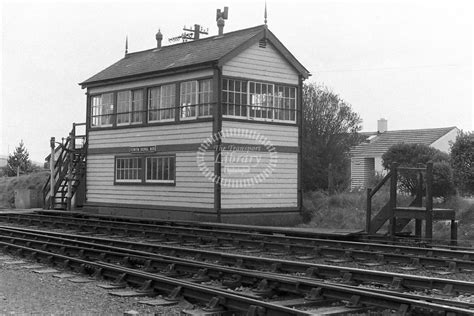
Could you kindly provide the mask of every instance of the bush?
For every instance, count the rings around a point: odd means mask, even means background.
[[[455,183],[461,194],[474,194],[474,134],[470,132],[465,133],[461,131],[457,137],[455,142],[451,145],[451,165],[453,169],[454,179]]]
[[[438,197],[447,197],[455,193],[452,172],[449,162],[449,155],[426,145],[420,144],[409,144],[401,143],[392,146],[382,157],[383,161],[383,165],[385,169],[389,170],[392,163],[396,162],[403,167],[415,167],[420,164],[426,165],[429,162],[433,162],[433,196]],[[399,191],[409,194],[416,195],[418,183],[416,171],[404,171],[399,171]]]
[[[442,162],[437,162],[433,164],[433,196],[446,198],[455,194],[455,190],[453,178],[453,174],[452,169],[450,165],[447,161],[440,161]]]

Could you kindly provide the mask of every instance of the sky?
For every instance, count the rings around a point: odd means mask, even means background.
[[[351,105],[363,120],[363,131],[375,131],[379,117],[388,119],[388,130],[427,128],[455,126],[466,131],[474,129],[472,65],[474,5],[468,0],[441,1],[433,0],[312,0],[267,0],[268,27],[293,54],[312,74],[308,81],[325,85]],[[1,21],[1,66],[0,155],[9,155],[23,139],[33,161],[42,162],[49,151],[49,139],[53,136],[59,139],[68,135],[73,123],[85,122],[86,104],[85,92],[78,84],[124,57],[125,39],[128,35],[129,53],[156,47],[155,35],[159,28],[164,36],[163,45],[169,44],[167,39],[181,34],[183,26],[201,25],[209,29],[209,35],[217,35],[216,10],[229,6],[229,14],[224,33],[263,24],[265,0],[212,0],[109,1],[105,0],[83,1],[0,1]]]

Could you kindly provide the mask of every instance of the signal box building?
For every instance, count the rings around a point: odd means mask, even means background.
[[[301,207],[301,127],[302,83],[310,74],[269,30],[265,25],[167,46],[161,46],[162,34],[157,34],[157,48],[127,54],[122,59],[81,83],[87,91],[87,142],[86,199],[84,206],[86,210],[106,214],[241,223],[272,224],[272,218],[298,217]]]

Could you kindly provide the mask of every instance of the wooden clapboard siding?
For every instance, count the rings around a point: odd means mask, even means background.
[[[196,122],[198,123],[180,124],[126,129],[94,130],[89,130],[89,149],[101,148],[145,146],[183,144],[189,144],[200,143],[212,135],[212,122]]]
[[[129,204],[205,208],[213,208],[214,196],[213,198],[214,187],[214,183],[205,177],[199,169],[196,160],[196,152],[178,152],[176,155],[176,186],[144,185],[137,184],[131,185],[119,184],[121,185],[114,185],[114,154],[89,155],[87,163],[87,203],[114,203]],[[212,166],[213,160],[213,155],[204,155],[204,159],[207,164]]]
[[[298,147],[298,126],[293,126],[261,123],[249,122],[226,121],[225,117],[222,123],[223,127],[222,128],[223,132],[233,130],[237,131],[242,130],[254,131],[267,139],[275,146],[290,146]],[[253,144],[259,144],[259,142],[251,137],[245,136],[245,134],[236,132],[236,136],[222,138],[224,143]]]
[[[251,186],[245,187],[233,187],[230,185],[222,185],[222,209],[246,208],[279,207],[297,207],[297,153],[278,153],[275,166],[271,174],[262,181]],[[228,151],[223,152],[222,165],[223,171],[222,176],[223,182],[228,180],[233,181],[240,179],[247,179],[252,176],[259,173],[258,168],[251,169],[252,173],[251,175],[226,174],[224,171],[227,166],[232,165],[225,161],[225,156]],[[261,159],[269,161],[269,157]]]
[[[370,180],[375,174],[374,167],[375,169],[375,163],[374,158],[352,157],[351,160],[351,189],[364,188],[368,186]]]
[[[150,79],[142,80],[137,80],[129,82],[121,83],[98,87],[93,87],[89,88],[89,94],[94,94],[107,92],[112,91],[141,88],[145,86],[153,86],[171,83],[171,82],[175,82],[193,79],[197,78],[210,77],[213,75],[213,69],[207,70],[201,70],[192,72],[154,78]]]
[[[257,43],[236,56],[223,65],[223,75],[228,76],[259,80],[285,83],[298,85],[298,74],[295,70],[277,51],[270,43],[267,43],[266,47],[264,48],[259,47],[259,43]]]

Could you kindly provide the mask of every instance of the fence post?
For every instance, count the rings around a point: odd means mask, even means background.
[[[396,232],[396,223],[395,212],[397,196],[397,190],[398,168],[398,163],[394,162],[391,164],[391,168],[392,176],[391,174],[390,195],[390,213],[389,232],[392,237],[394,237]]]
[[[416,203],[414,206],[422,207],[423,199],[423,174],[421,170],[418,174],[418,185],[416,199]],[[422,236],[422,220],[420,219],[415,219],[415,237],[417,238],[421,238]],[[424,167],[420,163],[418,166],[420,168]]]
[[[55,176],[54,172],[55,162],[55,137],[51,137],[50,142],[51,151],[50,162],[50,209],[54,209],[54,198],[55,194],[54,190],[55,186]]]
[[[372,207],[371,198],[372,190],[371,188],[367,188],[366,195],[367,200],[366,203],[366,230],[367,234],[370,234],[371,232],[371,211]]]
[[[433,162],[428,162],[427,164],[426,179],[426,215],[425,232],[425,236],[426,238],[431,240],[432,238],[433,220],[433,213],[432,215],[433,207],[433,194],[432,190],[433,174]]]
[[[73,175],[72,177],[73,165],[72,167],[73,159],[73,148],[74,136],[72,131],[69,135],[69,142],[68,151],[67,153],[69,162],[68,163],[68,169],[66,178],[67,184],[66,204],[66,208],[69,212],[71,209],[72,189],[72,181]]]

